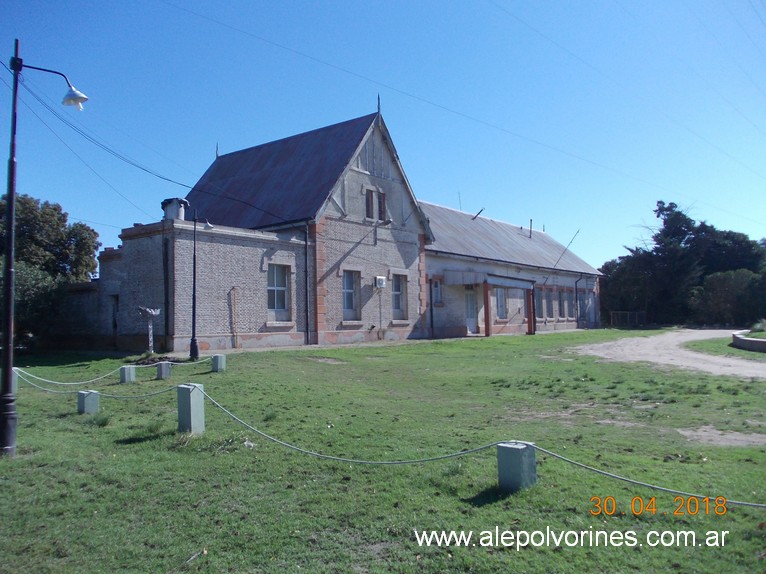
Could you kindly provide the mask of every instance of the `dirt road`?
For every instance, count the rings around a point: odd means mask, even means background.
[[[611,361],[628,362],[649,362],[687,369],[702,371],[718,375],[728,375],[737,377],[766,379],[766,363],[744,359],[706,354],[684,349],[681,345],[689,341],[714,338],[731,338],[732,330],[699,330],[682,329],[654,336],[626,338],[611,342],[582,346],[575,349],[580,353],[599,356]]]

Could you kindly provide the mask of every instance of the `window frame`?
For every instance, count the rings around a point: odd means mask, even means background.
[[[383,191],[378,191],[377,194],[378,221],[384,221],[387,219],[386,214],[386,195]]]
[[[503,287],[495,287],[496,311],[497,319],[504,320],[508,320],[507,290]]]
[[[566,319],[565,298],[565,294],[563,290],[558,290],[558,307],[559,305],[558,314],[558,319]]]
[[[392,311],[392,318],[395,320],[407,320],[407,289],[408,279],[407,275],[395,273],[391,275]]]
[[[289,322],[291,319],[291,281],[292,269],[290,265],[275,263],[269,263],[267,269],[267,279],[266,283],[267,299],[267,310],[269,317],[269,321],[284,322]]]
[[[443,288],[441,279],[432,279],[432,303],[435,305],[443,305]]]
[[[341,304],[343,317],[343,321],[356,321],[360,320],[359,298],[359,291],[361,280],[361,272],[354,270],[342,270],[341,295],[342,300]]]
[[[546,309],[545,308],[546,313],[545,318],[548,319],[554,319],[553,298],[553,289],[545,289],[544,293]]]
[[[535,313],[535,317],[540,319],[544,318],[544,314],[545,310],[544,307],[543,288],[534,288]]]
[[[374,215],[375,202],[374,193],[375,193],[373,189],[367,188],[365,191],[365,217],[368,219],[374,219]]]

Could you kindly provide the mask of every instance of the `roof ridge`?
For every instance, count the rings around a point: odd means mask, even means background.
[[[266,142],[220,155],[221,158],[251,151],[255,149],[260,148],[274,144],[281,144],[290,140],[311,135],[316,133],[325,131],[365,119],[370,118],[370,123],[380,112],[374,112],[374,113],[335,123],[330,125],[317,128]]]
[[[528,229],[521,225],[487,216],[477,215],[462,210],[447,206],[419,200],[419,203],[423,203],[427,205],[443,209],[445,209],[473,218],[494,222],[503,226],[514,228],[518,227],[523,230]],[[533,233],[538,233],[548,235],[546,231],[532,229]]]

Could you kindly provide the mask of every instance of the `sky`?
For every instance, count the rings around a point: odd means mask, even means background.
[[[214,160],[217,148],[223,154],[372,113],[379,105],[416,198],[511,223],[543,229],[594,267],[628,253],[625,247],[646,246],[658,222],[653,213],[657,201],[676,202],[692,219],[759,239],[766,237],[766,0],[527,0],[245,1],[171,0],[79,1],[1,0],[0,58],[7,67],[17,38],[24,64],[62,71],[89,99],[82,112],[60,105],[67,86],[61,77],[29,69],[22,73],[17,133],[17,193],[61,204],[72,222],[81,221],[95,228],[104,247],[118,247],[120,229],[160,220],[162,199],[185,196]],[[11,72],[0,67],[0,141],[10,136]]]

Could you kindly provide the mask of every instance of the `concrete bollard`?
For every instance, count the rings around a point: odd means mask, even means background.
[[[201,434],[205,431],[203,385],[197,384],[186,384],[177,386],[178,406],[178,431],[184,433]]]
[[[78,391],[77,398],[77,406],[79,414],[93,414],[98,412],[100,408],[100,395],[99,391],[88,390],[84,391]]]
[[[536,449],[531,445],[516,443],[501,443],[497,445],[498,481],[500,490],[513,493],[521,489],[533,486],[536,482]]]
[[[217,354],[212,356],[212,372],[222,372],[226,370],[226,355],[221,354]]]
[[[124,366],[120,367],[120,383],[128,383],[135,382],[136,378],[135,373],[135,366],[129,365],[131,366]]]
[[[171,378],[172,367],[172,363],[166,361],[157,363],[157,380],[162,380]]]

